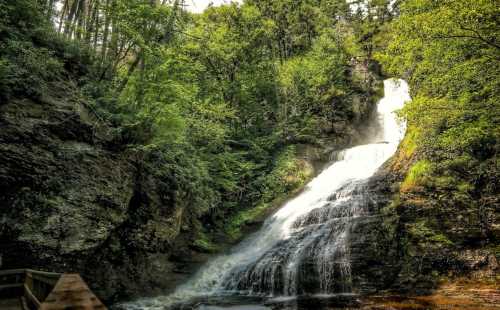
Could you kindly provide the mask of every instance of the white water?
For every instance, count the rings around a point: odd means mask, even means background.
[[[385,80],[384,85],[385,96],[379,103],[377,109],[380,132],[374,133],[369,144],[354,147],[341,152],[339,161],[333,163],[309,183],[304,191],[299,196],[285,204],[282,208],[266,221],[261,229],[239,245],[230,254],[220,256],[208,263],[189,281],[180,287],[172,294],[168,296],[146,299],[123,305],[127,309],[162,309],[171,304],[191,299],[198,296],[215,295],[223,293],[232,271],[255,263],[280,242],[287,241],[299,228],[301,219],[312,210],[324,207],[330,197],[346,184],[367,179],[374,174],[379,167],[395,153],[399,143],[404,136],[405,126],[404,122],[399,122],[394,112],[402,108],[405,102],[410,100],[407,82],[400,80]],[[297,261],[291,258],[285,268],[289,278],[293,279]],[[345,230],[338,237],[337,243],[339,247],[345,247]],[[321,277],[326,279],[330,278],[328,266],[323,266]],[[303,249],[299,247],[290,257],[295,258]],[[349,263],[346,262],[343,267],[349,273]],[[293,293],[294,289],[287,289]]]

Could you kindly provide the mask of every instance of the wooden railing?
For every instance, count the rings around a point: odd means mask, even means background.
[[[23,308],[26,310],[30,310],[39,309],[44,301],[53,289],[61,276],[61,274],[57,273],[45,272],[28,269],[16,269],[12,270],[0,270],[0,298],[10,297],[21,298]]]

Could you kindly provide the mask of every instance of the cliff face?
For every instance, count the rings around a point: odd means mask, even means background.
[[[414,294],[426,294],[434,292],[440,285],[462,279],[475,285],[499,282],[499,233],[498,224],[500,215],[498,206],[493,199],[485,199],[491,203],[482,204],[479,208],[474,204],[461,204],[448,198],[437,189],[421,186],[411,189],[405,188],[405,177],[416,161],[414,155],[408,156],[404,140],[396,155],[384,165],[376,175],[370,180],[366,194],[369,198],[369,215],[358,219],[351,232],[351,248],[353,280],[354,286],[359,293],[373,293],[385,290]],[[454,194],[451,189],[446,194]],[[488,197],[485,193],[482,198]]]
[[[39,103],[26,99],[9,101],[0,105],[0,246],[1,268],[29,267],[68,272],[72,271],[81,272],[89,281],[98,294],[107,299],[153,286],[172,269],[167,259],[170,247],[179,233],[183,207],[182,201],[177,201],[175,183],[165,187],[165,180],[157,180],[149,170],[154,169],[154,165],[145,165],[147,159],[139,159],[137,154],[125,151],[119,151],[107,132],[109,128],[98,126],[82,105],[64,100],[45,100]]]
[[[5,269],[26,267],[61,272],[80,272],[98,296],[108,302],[163,292],[174,287],[193,271],[193,266],[207,259],[207,255],[194,244],[198,227],[209,220],[189,212],[190,197],[178,186],[175,175],[167,173],[157,173],[163,169],[153,155],[125,147],[112,128],[102,123],[71,93],[63,98],[47,96],[37,99],[15,97],[0,103],[0,268]],[[373,106],[369,98],[358,98],[355,107],[359,112],[352,123],[346,122],[338,128],[342,135],[334,136],[321,146],[299,146],[298,157],[309,163],[303,167],[317,166],[316,172],[334,148],[360,141],[362,124],[369,117]],[[249,230],[255,229],[259,221],[251,218]],[[242,223],[240,229],[248,224]]]

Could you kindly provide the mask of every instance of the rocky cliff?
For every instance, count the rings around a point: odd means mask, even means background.
[[[155,287],[172,268],[167,259],[169,250],[179,232],[183,209],[182,199],[177,201],[175,184],[165,184],[166,180],[156,179],[149,169],[154,169],[154,164],[147,166],[147,160],[132,151],[118,150],[117,146],[108,133],[109,128],[98,126],[82,104],[66,99],[51,98],[37,102],[31,99],[16,99],[0,105],[0,212],[1,268],[30,267],[68,272],[73,271],[82,272],[97,293],[107,299],[123,293]]]
[[[204,247],[197,246],[195,233],[205,221],[210,225],[211,219],[192,214],[188,207],[192,200],[178,185],[174,174],[161,172],[166,168],[160,166],[161,159],[154,154],[126,147],[116,133],[116,129],[100,120],[77,94],[78,90],[73,83],[65,82],[59,87],[70,90],[65,97],[55,90],[39,97],[15,95],[0,103],[0,268],[34,268],[53,271],[81,273],[99,297],[109,302],[120,299],[159,293],[173,287],[193,271],[193,266],[207,258]],[[328,139],[320,146],[301,145],[298,150],[300,160],[305,162],[304,169],[315,166],[316,173],[333,149],[359,141],[362,135],[360,124],[369,117],[373,106],[370,100],[358,98],[356,119],[351,123],[346,122],[339,130],[344,133]],[[253,230],[262,218],[253,218],[241,223],[239,229]]]
[[[350,248],[352,260],[353,286],[358,293],[369,294],[386,291],[408,294],[430,294],[444,284],[464,279],[470,285],[478,287],[483,284],[494,284],[499,282],[499,227],[500,209],[492,196],[480,207],[474,204],[461,204],[443,197],[453,194],[452,189],[444,193],[432,188],[421,186],[411,189],[405,188],[405,180],[415,161],[416,153],[408,157],[407,144],[411,137],[407,135],[395,156],[389,160],[369,182],[365,195],[370,197],[366,206],[369,211],[368,215],[359,218],[351,231]]]

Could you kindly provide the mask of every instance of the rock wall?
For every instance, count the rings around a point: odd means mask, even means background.
[[[98,126],[82,105],[68,100],[49,99],[39,102],[26,99],[9,101],[0,106],[0,268],[34,268],[63,272],[81,272],[100,297],[108,301],[124,295],[129,296],[158,287],[164,287],[173,266],[168,260],[171,247],[179,233],[184,207],[181,199],[177,201],[175,184],[165,184],[165,180],[157,180],[147,169],[154,169],[154,165],[144,165],[148,160],[133,152],[120,150],[106,126]]]
[[[351,229],[350,246],[352,264],[353,286],[358,294],[371,294],[386,290],[406,294],[428,294],[433,292],[443,283],[460,279],[467,279],[472,283],[500,283],[500,270],[498,262],[500,258],[498,232],[499,208],[493,204],[479,210],[474,205],[458,206],[441,199],[432,191],[421,189],[417,192],[406,192],[401,189],[401,184],[414,159],[403,157],[404,148],[400,147],[398,153],[380,169],[378,173],[370,180],[366,195],[371,198],[368,205],[369,215],[360,217]],[[482,218],[491,219],[485,224]]]

